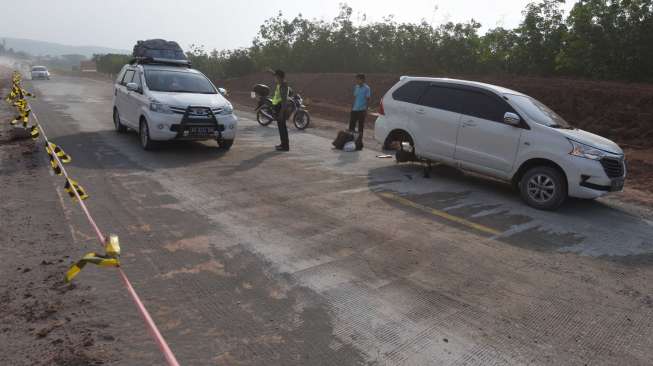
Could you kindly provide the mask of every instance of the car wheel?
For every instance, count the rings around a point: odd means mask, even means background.
[[[384,150],[395,150],[395,157],[397,162],[405,162],[416,161],[418,160],[414,142],[411,136],[407,132],[403,131],[394,131],[386,140],[383,147]]]
[[[152,141],[149,134],[149,130],[148,126],[147,121],[143,119],[140,123],[139,130],[139,134],[141,145],[144,150],[151,150],[154,146],[154,141]]]
[[[125,126],[121,123],[119,114],[118,110],[114,107],[113,118],[115,130],[119,133],[125,133],[127,130],[126,126]]]
[[[555,168],[546,166],[542,166],[532,168],[523,175],[520,181],[520,190],[522,198],[529,206],[542,210],[554,210],[558,208],[563,204],[567,197],[567,191],[566,180],[562,172]]]
[[[230,150],[234,142],[234,140],[232,139],[218,139],[217,141],[219,149],[226,151]]]

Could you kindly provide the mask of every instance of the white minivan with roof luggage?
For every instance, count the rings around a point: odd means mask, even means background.
[[[230,149],[236,137],[237,121],[232,105],[224,96],[224,89],[219,89],[201,72],[193,69],[178,44],[161,40],[138,41],[134,49],[134,58],[130,64],[124,66],[115,81],[113,101],[113,118],[115,130],[122,133],[130,129],[138,131],[142,148],[147,150],[152,149],[157,141],[184,140],[216,140],[219,148],[226,150]]]
[[[435,161],[496,178],[514,184],[527,204],[538,209],[552,210],[558,208],[568,196],[587,199],[594,199],[609,193],[623,190],[626,174],[624,152],[617,144],[605,138],[573,127],[551,109],[537,100],[524,94],[497,86],[469,81],[435,78],[404,77],[384,96],[375,126],[375,138],[387,148],[398,147],[397,157],[399,161],[418,160]]]

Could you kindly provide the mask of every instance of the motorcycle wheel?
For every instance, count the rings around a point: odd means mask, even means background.
[[[263,114],[263,110],[259,110],[256,117],[259,124],[263,126],[267,126],[273,122],[275,120],[264,113]]]
[[[309,126],[310,122],[310,114],[306,111],[302,110],[298,110],[295,114],[293,119],[294,125],[295,125],[297,129],[302,130],[306,129]]]

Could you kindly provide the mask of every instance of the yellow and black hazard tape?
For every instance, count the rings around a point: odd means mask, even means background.
[[[49,157],[50,166],[56,175],[65,175],[66,180],[64,189],[74,201],[85,200],[89,197],[85,189],[76,181],[68,176],[65,170],[61,165],[71,162],[71,157],[59,146],[49,141],[46,136],[42,134],[41,127],[34,115],[35,125],[29,126],[31,111],[26,97],[34,97],[34,95],[23,88],[21,82],[22,78],[19,72],[15,72],[12,79],[12,85],[11,90],[4,100],[15,108],[18,114],[9,122],[13,125],[22,124],[22,127],[29,131],[30,136],[35,140],[42,136],[45,143],[45,150]],[[110,235],[106,240],[105,247],[105,254],[89,253],[84,256],[72,266],[67,272],[65,278],[66,282],[70,282],[82,269],[86,264],[91,263],[103,267],[116,267],[120,265],[119,259],[120,253],[120,249],[118,237],[114,235]]]
[[[46,146],[46,152],[49,154],[55,154],[59,159],[62,163],[70,163],[72,160],[70,156],[66,153],[64,151],[62,148],[55,144],[47,141]]]
[[[37,127],[39,126],[31,126],[29,131],[32,138],[32,139],[37,140],[40,135],[40,129]]]
[[[23,88],[21,84],[22,77],[19,72],[14,72],[11,90],[5,99],[10,104],[16,108],[18,113],[10,122],[11,125],[17,125],[18,123],[22,123],[22,127],[29,130],[31,137],[35,139],[40,135],[40,130],[38,126],[29,126],[29,122],[31,110],[25,97],[34,97],[34,95]]]
[[[74,201],[78,201],[78,195],[80,200],[86,200],[88,197],[83,187],[78,184],[78,182],[70,178],[67,178],[64,188],[65,190]]]
[[[60,166],[59,167],[59,162],[64,164],[69,163],[72,161],[71,157],[63,151],[63,149],[57,145],[53,143],[46,141],[45,146],[46,153],[48,154],[50,163],[52,169],[56,175],[62,175],[62,170]]]
[[[93,252],[85,255],[78,261],[70,267],[65,276],[65,282],[69,283],[77,276],[86,265],[90,263],[102,267],[116,267],[120,266],[120,248],[118,236],[112,234],[107,237],[105,244],[105,254],[101,255]]]

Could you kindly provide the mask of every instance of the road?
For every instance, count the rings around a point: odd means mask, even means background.
[[[119,233],[124,252],[123,265],[183,365],[594,365],[645,365],[653,363],[653,223],[643,213],[616,200],[571,201],[555,214],[527,208],[508,186],[437,166],[430,179],[423,178],[421,167],[378,158],[379,151],[368,149],[356,154],[331,150],[330,141],[336,130],[291,131],[292,152],[284,154],[272,151],[279,138],[275,128],[258,126],[246,111],[240,111],[239,135],[231,152],[220,153],[213,142],[165,144],[151,153],[141,150],[136,134],[115,134],[111,118],[111,83],[84,78],[58,76],[49,81],[31,83],[40,97],[32,104],[50,138],[74,157],[69,169],[91,195],[88,205],[106,231]],[[62,200],[74,241],[86,245],[93,233],[69,200]],[[143,364],[126,356],[119,364]],[[111,296],[127,296],[117,288]],[[122,313],[136,312],[134,308],[123,308]]]

